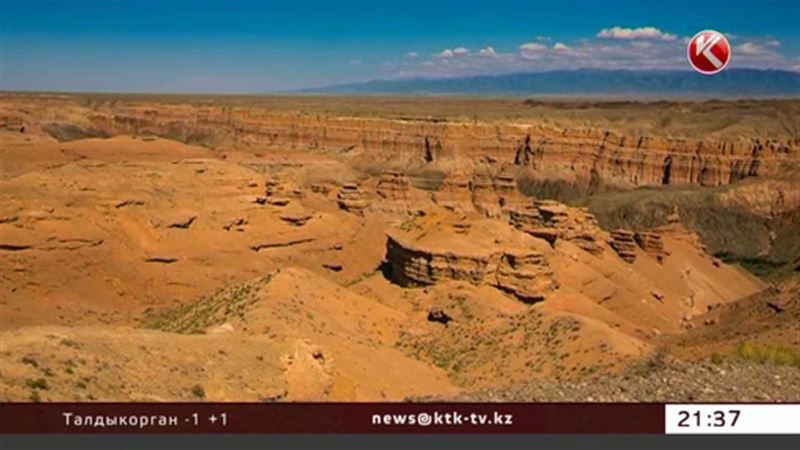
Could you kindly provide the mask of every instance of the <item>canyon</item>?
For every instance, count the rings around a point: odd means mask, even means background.
[[[413,398],[454,398],[527,383],[569,382],[620,375],[666,346],[679,346],[678,358],[687,365],[707,357],[702,341],[730,354],[739,342],[734,329],[743,317],[718,313],[746,301],[764,307],[771,289],[794,292],[800,260],[800,140],[797,136],[796,100],[639,104],[527,104],[521,100],[296,98],[87,95],[4,93],[0,113],[2,148],[0,235],[2,400],[60,401],[83,400],[396,401]],[[766,343],[798,349],[797,335],[771,331]],[[784,395],[797,401],[797,383]],[[727,329],[723,340],[713,330]]]
[[[69,140],[79,137],[103,137],[121,135],[153,135],[221,150],[279,148],[366,154],[361,164],[376,163],[411,166],[427,164],[446,172],[470,172],[483,161],[495,165],[512,164],[521,169],[530,169],[537,177],[626,188],[667,185],[724,186],[752,177],[771,177],[796,171],[797,140],[793,135],[770,138],[737,137],[724,140],[623,134],[589,126],[558,127],[545,124],[357,117],[280,113],[271,113],[269,109],[239,108],[208,104],[187,109],[186,105],[161,104],[157,107],[136,102],[89,105],[55,99],[44,105],[48,113],[42,118],[31,118],[36,112],[11,108],[3,117],[8,127],[20,126],[33,120],[39,121],[42,131],[59,140]]]

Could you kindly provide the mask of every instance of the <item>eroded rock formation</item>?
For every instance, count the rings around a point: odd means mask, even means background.
[[[386,258],[391,268],[391,275],[393,280],[402,286],[417,285],[432,285],[441,280],[457,280],[466,281],[477,284],[481,282],[486,278],[489,262],[489,255],[456,253],[446,251],[438,252],[434,250],[415,245],[396,236],[388,235]]]
[[[474,174],[469,183],[469,188],[471,195],[471,201],[476,210],[487,217],[500,217],[511,204],[519,201],[520,195],[517,190],[516,181],[515,176],[507,169],[494,174],[478,172]]]
[[[504,291],[511,293],[524,302],[531,303],[544,300],[547,292],[557,288],[558,284],[545,257],[541,253],[520,251],[516,253],[512,252],[505,252],[500,255],[494,274],[494,280],[489,282]]]
[[[633,263],[636,259],[636,243],[634,239],[634,233],[631,231],[618,229],[611,231],[611,236],[610,245],[623,260],[628,263]]]
[[[265,197],[263,202],[275,206],[284,206],[290,203],[291,199],[299,199],[304,197],[305,195],[302,190],[287,182],[276,178],[269,178],[265,180]]]
[[[40,375],[24,357],[35,356],[40,367],[58,367],[67,357],[110,362],[111,367],[79,366],[48,379],[49,389],[39,391],[42,401],[122,401],[155,398],[182,401],[194,398],[192,385],[201,383],[208,400],[392,401],[518,382],[534,386],[544,378],[601,376],[640,361],[667,336],[713,307],[755,293],[764,286],[755,277],[710,257],[676,215],[666,227],[625,235],[616,244],[641,258],[631,265],[604,249],[611,237],[586,210],[520,196],[515,176],[533,170],[541,180],[556,176],[579,182],[586,176],[622,183],[663,163],[651,143],[603,137],[605,149],[594,148],[596,138],[502,119],[492,123],[402,119],[339,118],[279,113],[245,103],[183,103],[179,100],[107,100],[93,94],[72,105],[59,93],[25,107],[26,133],[4,128],[1,230],[3,325],[3,394],[9,402],[30,399],[29,378]],[[795,205],[788,180],[766,212],[777,214]],[[186,365],[197,377],[177,387],[168,367]],[[682,179],[680,157],[670,159],[668,183]],[[791,309],[774,303],[769,317],[791,317]],[[749,189],[729,198],[736,204],[762,191]],[[638,230],[657,225],[631,222],[609,225]],[[75,384],[89,375],[94,380],[75,397]],[[21,109],[3,99],[0,115]],[[778,153],[766,147],[757,158],[765,162]],[[56,141],[124,133],[132,135],[61,142]],[[193,369],[210,355],[219,363]],[[660,266],[654,262],[662,249],[670,253]],[[424,201],[424,214],[418,213],[417,195]],[[426,286],[402,290],[397,284]],[[43,134],[42,121],[54,123]],[[648,149],[631,154],[630,146]]]
[[[558,238],[573,242],[581,248],[593,254],[600,254],[604,249],[603,241],[605,233],[599,227],[595,218],[585,208],[572,208],[558,202],[549,200],[537,200],[527,206],[509,211],[509,221],[512,226],[531,235],[546,240],[553,246]]]
[[[59,139],[68,139],[72,136],[155,135],[216,148],[254,148],[275,147],[334,151],[356,148],[364,152],[403,156],[410,162],[436,164],[445,159],[466,160],[466,166],[488,156],[496,161],[536,171],[539,176],[551,179],[588,182],[593,180],[616,186],[698,185],[715,186],[730,184],[749,177],[772,176],[784,171],[787,163],[796,167],[797,142],[743,138],[730,143],[706,140],[622,135],[598,128],[558,128],[542,124],[408,120],[280,113],[258,108],[229,108],[211,105],[189,109],[179,104],[159,104],[157,109],[132,102],[118,101],[112,106],[88,108],[64,99],[57,104],[41,123],[32,123],[29,128],[39,128]],[[12,110],[1,117],[4,123],[24,122],[31,119]]]
[[[369,204],[366,195],[362,192],[357,184],[352,184],[348,183],[341,186],[337,194],[337,203],[341,209],[358,214],[363,215],[363,211],[367,208]]]
[[[689,228],[683,224],[678,207],[674,206],[671,214],[667,218],[667,224],[656,229],[655,231],[663,235],[668,235],[673,238],[681,240],[689,243],[698,249],[702,253],[706,253],[707,249],[697,232]]]
[[[435,203],[445,208],[455,211],[462,211],[466,209],[472,209],[472,204],[470,188],[470,179],[465,175],[458,174],[445,178],[442,182],[438,190],[433,195],[433,199]]]
[[[656,258],[659,262],[663,261],[667,254],[666,250],[665,250],[662,237],[660,233],[656,231],[639,231],[634,234],[634,238],[639,247],[647,253]]]
[[[378,180],[375,192],[376,197],[371,204],[372,208],[385,212],[404,215],[417,213],[423,210],[423,199],[421,193],[417,191],[412,187],[411,182],[407,176],[402,173],[394,171],[384,171],[380,176]]]
[[[403,286],[431,285],[450,280],[464,281],[474,284],[489,284],[528,303],[544,300],[548,292],[558,288],[558,283],[545,255],[534,249],[512,241],[507,242],[500,238],[494,239],[480,231],[473,233],[469,227],[443,227],[438,230],[432,230],[430,235],[426,232],[415,238],[397,229],[387,235],[386,261],[390,267],[390,274],[393,281]],[[471,246],[447,244],[446,238],[461,239],[467,233]]]

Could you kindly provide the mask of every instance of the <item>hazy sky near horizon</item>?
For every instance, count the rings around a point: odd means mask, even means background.
[[[642,69],[689,69],[685,56],[687,38],[708,27],[725,33],[734,47],[730,66],[800,70],[800,1],[746,1],[576,2],[359,2],[250,2],[130,1],[89,2],[1,0],[0,5],[0,90],[256,93],[362,81],[379,78],[434,77],[585,68]]]

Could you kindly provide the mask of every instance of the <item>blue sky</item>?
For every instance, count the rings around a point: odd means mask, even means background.
[[[2,0],[0,4],[1,43],[0,60],[0,88],[7,90],[114,91],[147,92],[262,92],[369,80],[377,78],[440,77],[588,67],[689,69],[685,59],[685,40],[707,27],[726,33],[735,49],[730,67],[780,68],[799,71],[800,39],[800,1],[762,2],[737,1],[587,2],[450,2],[430,4],[421,2],[297,3],[246,2],[241,3],[136,1],[82,2],[51,1],[45,2]]]

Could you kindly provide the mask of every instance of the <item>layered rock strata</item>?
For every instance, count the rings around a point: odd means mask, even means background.
[[[404,156],[408,162],[433,164],[448,159],[467,159],[466,167],[487,156],[499,162],[536,171],[543,178],[603,183],[623,187],[667,185],[691,185],[714,186],[730,184],[749,177],[771,177],[798,168],[798,143],[794,141],[739,139],[733,142],[627,135],[622,135],[598,128],[580,128],[564,129],[542,124],[478,121],[469,122],[410,120],[279,113],[259,108],[234,108],[212,105],[194,106],[166,103],[154,107],[131,101],[119,101],[87,107],[74,100],[64,98],[46,103],[47,111],[38,113],[40,122],[29,123],[31,129],[37,128],[58,138],[65,138],[59,130],[69,127],[77,136],[153,135],[219,148],[257,148],[274,147],[338,151],[355,148],[366,153],[383,153],[395,157]],[[19,111],[10,103],[0,118],[4,123],[28,122],[38,116]]]
[[[509,168],[502,168],[493,173],[489,173],[482,171],[475,173],[472,177],[469,183],[469,189],[473,206],[479,212],[485,216],[495,218],[503,216],[508,208],[519,203],[523,197],[518,191],[515,175]],[[490,168],[493,163],[489,163]],[[482,164],[487,165],[485,161]]]
[[[503,248],[487,248],[483,250],[465,251],[453,249],[444,250],[433,245],[415,243],[397,233],[389,233],[387,237],[386,261],[389,266],[392,280],[403,286],[419,286],[432,285],[449,280],[464,281],[474,284],[488,284],[513,295],[524,302],[529,303],[544,300],[548,292],[558,288],[558,283],[545,256],[539,252],[531,249]]]
[[[268,178],[265,182],[265,202],[271,205],[278,206],[284,206],[290,202],[290,199],[300,199],[305,197],[305,193],[300,189],[291,185],[286,182],[276,178]]]
[[[541,253],[520,251],[521,252],[504,252],[500,256],[492,279],[490,275],[488,282],[501,290],[511,293],[524,302],[531,303],[544,300],[546,293],[559,287],[554,275],[545,257]]]
[[[667,255],[661,234],[655,231],[639,231],[634,234],[634,239],[640,248],[647,253],[655,258],[661,263]]]
[[[686,242],[697,248],[702,253],[707,253],[707,249],[699,235],[695,230],[688,228],[683,224],[678,207],[674,205],[672,213],[667,216],[667,224],[652,230],[659,233],[662,235],[667,235],[672,238]]]
[[[473,209],[470,187],[470,178],[465,175],[454,175],[444,179],[438,189],[433,195],[433,201],[437,204],[452,211],[463,211]]]
[[[385,171],[380,176],[378,180],[375,192],[376,196],[375,200],[371,203],[371,207],[388,213],[411,214],[415,213],[422,209],[422,198],[412,187],[411,182],[407,176],[401,173],[392,171]]]
[[[636,249],[637,245],[632,231],[618,229],[611,231],[611,238],[609,242],[610,246],[614,249],[621,259],[628,263],[633,263],[637,258]]]
[[[363,215],[364,211],[369,205],[368,198],[366,194],[361,190],[357,184],[348,183],[341,186],[337,194],[337,204],[342,209],[356,214]]]
[[[557,239],[571,241],[584,250],[593,254],[600,254],[604,249],[603,241],[606,233],[600,228],[595,217],[583,208],[572,208],[558,202],[549,200],[538,200],[524,207],[509,210],[509,221],[512,226],[531,235],[545,240],[554,246]]]

